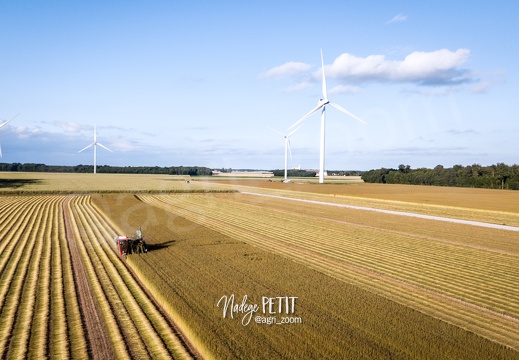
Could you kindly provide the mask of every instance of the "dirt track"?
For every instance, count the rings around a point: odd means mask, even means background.
[[[67,210],[70,198],[67,198],[63,204],[63,213],[66,231],[66,236],[68,241],[77,293],[84,326],[87,334],[87,344],[90,358],[97,359],[115,359],[115,352],[113,347],[109,340],[108,332],[105,326],[101,315],[95,303],[86,274],[83,263],[80,256],[72,226],[69,212]]]

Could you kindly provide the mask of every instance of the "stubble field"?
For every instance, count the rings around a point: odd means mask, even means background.
[[[231,358],[519,358],[519,300],[518,232],[391,215],[243,193],[249,192],[325,202],[393,209],[514,225],[518,224],[517,193],[505,191],[481,192],[476,189],[373,187],[368,184],[339,185],[291,184],[252,180],[186,181],[164,177],[104,177],[93,183],[90,177],[79,177],[82,195],[1,196],[5,209],[18,208],[17,212],[4,212],[0,249],[0,290],[2,333],[0,348],[4,357],[14,354],[52,354],[62,351],[64,358],[93,353],[84,306],[86,294],[81,294],[72,253],[76,250],[87,278],[92,299],[98,307],[110,351],[123,357],[160,358],[164,356]],[[262,297],[297,296],[295,311],[288,316],[296,322],[287,324],[242,323],[244,313],[224,314],[219,299],[234,294],[237,305],[246,297],[249,304],[261,304]],[[130,255],[124,262],[114,253],[113,236],[122,232],[131,235],[140,226],[149,245],[148,255]],[[19,186],[16,191],[54,191],[46,178]],[[54,211],[33,210],[47,206]],[[109,195],[110,183],[117,193]],[[54,227],[42,225],[54,221]],[[51,345],[59,341],[67,346]],[[15,223],[25,224],[15,230]]]

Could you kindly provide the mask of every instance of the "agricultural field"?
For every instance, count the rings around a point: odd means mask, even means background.
[[[335,206],[341,204],[411,212],[519,226],[516,192],[426,187],[372,186],[376,184],[303,184],[234,179],[187,179],[166,176],[104,175],[94,178],[88,174],[17,174],[14,178],[0,180],[0,335],[1,358],[37,357],[66,358],[207,358],[225,359],[350,358],[383,359],[392,358],[519,359],[519,232],[423,219]],[[132,235],[140,226],[150,251],[121,258],[115,251],[113,237],[118,234]]]
[[[116,358],[120,359],[141,358],[166,358],[170,357],[189,358],[196,356],[171,322],[113,250],[112,238],[115,231],[92,207],[88,196],[73,196],[36,195],[32,196],[0,196],[0,222],[2,226],[0,233],[0,357],[13,359],[26,358]]]
[[[517,297],[519,293],[516,281],[519,275],[517,263],[519,237],[517,233],[475,228],[464,225],[439,223],[418,219],[402,222],[401,217],[342,210],[337,211],[313,204],[294,204],[286,200],[232,193],[222,194],[96,196],[93,202],[121,223],[142,222],[151,239],[170,239],[157,244],[157,253],[129,259],[150,282],[162,284],[156,291],[187,313],[194,330],[207,346],[223,358],[243,358],[258,353],[267,358],[334,358],[348,353],[352,357],[381,358],[393,357],[430,358],[518,358],[517,347],[519,342]],[[312,329],[305,321],[280,328],[254,324],[247,328],[223,319],[215,304],[222,295],[233,293],[240,299],[246,294],[257,301],[264,294],[294,295],[301,299],[300,319],[311,319]],[[303,346],[307,342],[320,344],[315,349]],[[166,259],[180,265],[172,267]]]

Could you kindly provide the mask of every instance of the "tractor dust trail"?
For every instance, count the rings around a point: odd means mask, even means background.
[[[274,198],[296,201],[315,204],[339,207],[358,210],[370,211],[395,215],[413,217],[431,220],[448,222],[482,227],[519,232],[519,227],[474,221],[436,216],[399,211],[389,210],[367,207],[334,203],[313,200],[293,198],[289,197],[250,192],[240,192],[243,194],[251,195]]]

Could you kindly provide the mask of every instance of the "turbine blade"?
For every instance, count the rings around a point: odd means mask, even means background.
[[[322,78],[323,76],[322,85],[323,99],[326,100],[327,100],[327,96],[326,81],[325,76],[324,63],[322,49],[321,50],[322,70]]]
[[[108,148],[100,143],[98,143],[96,144],[111,152],[114,152]]]
[[[16,115],[10,119],[6,121],[0,125],[0,128],[4,126],[18,116],[20,114],[18,114]]]
[[[301,125],[287,135],[287,137],[290,137],[291,136],[299,130],[304,124],[301,124]]]
[[[336,108],[337,109],[352,117],[357,120],[367,125],[367,123],[361,119],[345,109],[339,105],[335,103],[330,102],[329,104]]]
[[[268,128],[279,134],[283,136],[284,136],[286,135],[277,130],[271,127],[267,126],[267,128]]]
[[[83,150],[78,151],[78,153],[79,153],[89,148],[95,144],[93,143],[91,143],[91,144],[82,149]]]
[[[0,158],[2,158],[2,154],[1,145],[0,148]]]
[[[324,105],[319,105],[313,109],[308,113],[305,115],[295,123],[288,128],[289,129],[293,128],[294,127],[316,112],[321,109]]]
[[[292,156],[290,144],[290,140],[288,139],[287,145],[290,157],[290,161],[292,165]]]

